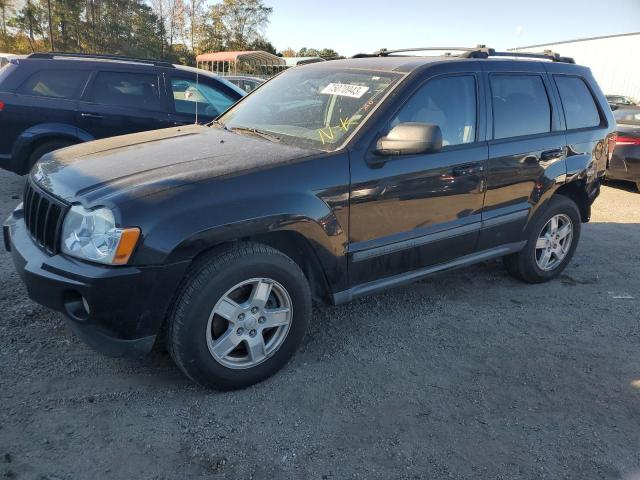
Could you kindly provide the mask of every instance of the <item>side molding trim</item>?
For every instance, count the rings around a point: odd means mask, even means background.
[[[524,241],[506,244],[490,249],[464,256],[449,262],[430,266],[416,270],[377,280],[363,284],[357,285],[347,290],[334,293],[331,297],[333,304],[337,305],[347,303],[356,298],[366,295],[376,293],[389,288],[413,282],[429,276],[439,272],[465,267],[477,263],[521,251],[528,242]]]

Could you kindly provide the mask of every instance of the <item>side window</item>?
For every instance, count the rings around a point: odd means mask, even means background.
[[[77,96],[87,80],[90,71],[74,70],[41,70],[31,75],[21,86],[18,90],[18,93],[29,95],[56,98],[70,99]]]
[[[498,139],[551,132],[551,111],[549,101],[542,78],[537,75],[492,75],[490,81],[492,94],[494,138]]]
[[[578,129],[599,126],[601,122],[599,113],[593,98],[588,88],[582,79],[576,77],[558,76],[554,76],[560,95],[566,119],[567,129]]]
[[[204,83],[182,78],[172,78],[171,84],[176,112],[195,115],[197,106],[198,113],[209,116],[216,117],[229,108],[236,101],[222,92]]]
[[[399,123],[412,122],[428,123],[438,125],[442,131],[444,146],[462,144],[474,142],[476,137],[476,85],[474,76],[452,76],[431,80],[425,85],[403,106],[401,111],[391,120],[391,128]]]
[[[161,111],[160,99],[157,75],[122,72],[99,72],[96,77],[89,96],[89,100],[96,103],[105,105]]]

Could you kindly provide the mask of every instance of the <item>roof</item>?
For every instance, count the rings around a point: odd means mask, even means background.
[[[521,46],[513,48],[508,49],[508,51],[516,51],[522,49],[534,48],[552,46],[564,44],[604,39],[629,36],[640,35],[640,32],[629,32],[631,33],[616,34],[600,36],[592,37],[588,37],[576,39],[561,41],[539,44],[525,46]]]
[[[196,62],[243,62],[251,64],[266,65],[286,65],[284,59],[275,55],[262,51],[226,51],[222,52],[216,52],[201,54],[196,57]]]
[[[383,71],[391,71],[407,73],[412,71],[421,66],[433,63],[453,61],[464,61],[468,59],[452,56],[384,56],[382,57],[374,57],[352,58],[336,60],[325,62],[312,63],[299,68],[322,68],[326,69],[331,68],[350,68]]]

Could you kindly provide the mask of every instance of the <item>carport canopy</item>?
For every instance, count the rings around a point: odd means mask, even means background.
[[[287,67],[284,59],[270,53],[262,51],[224,51],[222,52],[217,52],[201,54],[195,57],[199,67],[200,63],[211,64],[207,70],[219,73],[250,73],[250,74],[263,73],[266,66],[269,70],[279,70]],[[269,73],[277,73],[273,71]]]

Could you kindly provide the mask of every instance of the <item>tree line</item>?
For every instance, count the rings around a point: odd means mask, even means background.
[[[15,53],[29,53],[37,51],[65,51],[91,53],[104,53],[149,58],[161,58],[184,64],[194,64],[196,55],[200,53],[227,50],[262,50],[285,56],[314,56],[333,57],[339,55],[332,49],[304,49],[297,52],[289,48],[279,53],[264,35],[273,10],[260,0],[223,0],[212,5],[205,0],[0,0],[0,52]]]

